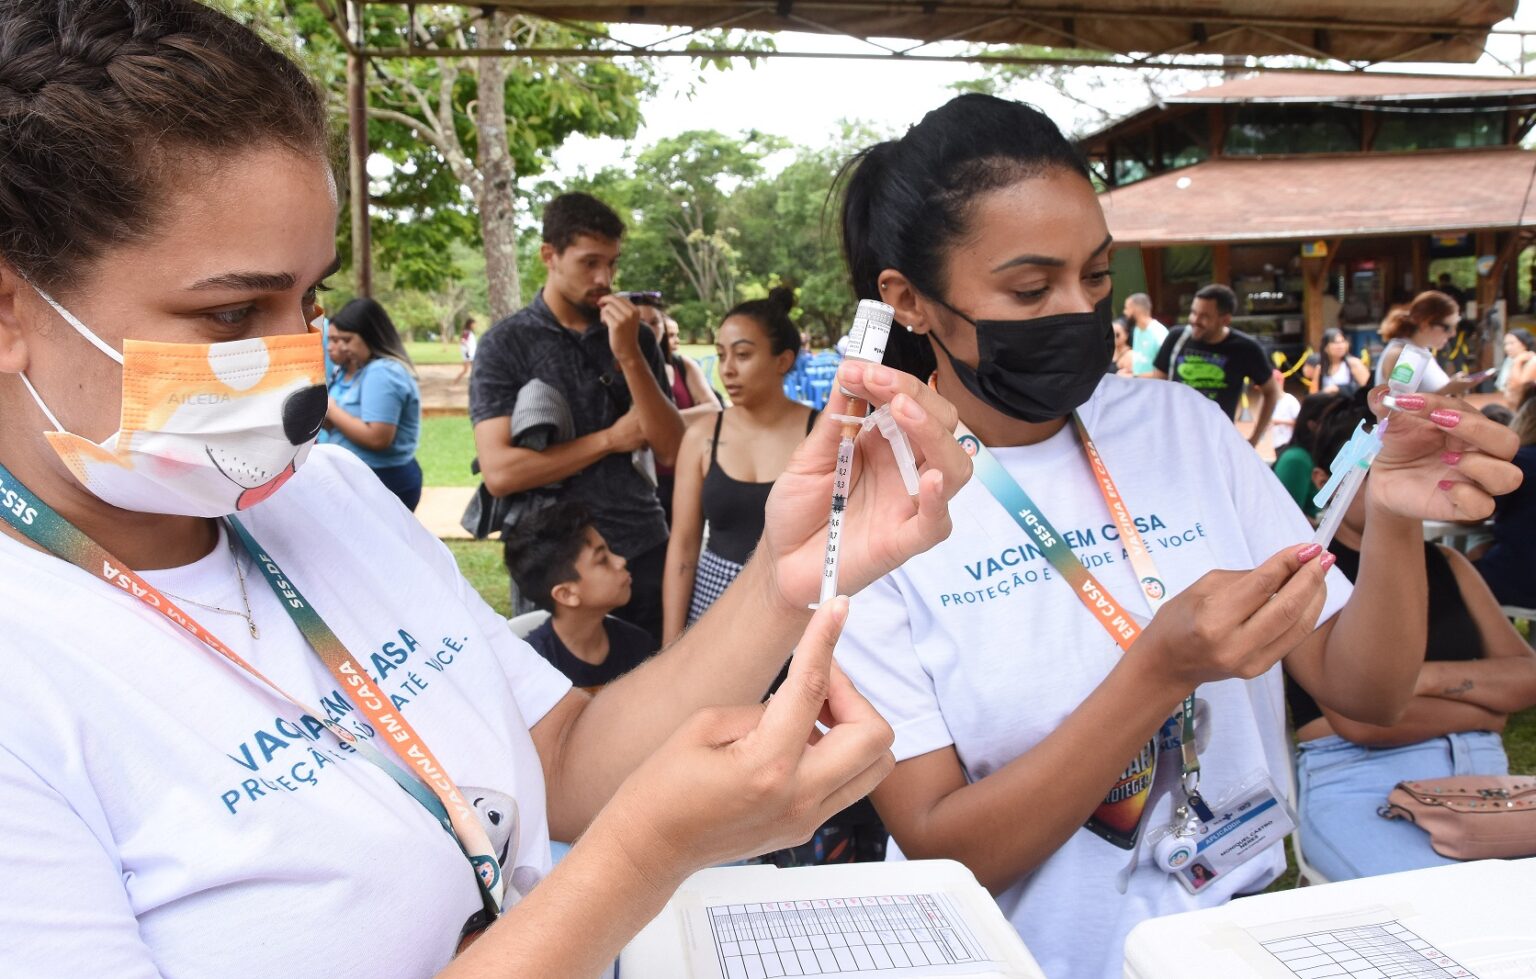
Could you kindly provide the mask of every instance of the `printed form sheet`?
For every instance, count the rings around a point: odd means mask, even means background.
[[[988,957],[951,898],[943,893],[927,893],[712,905],[706,908],[722,979],[766,979],[785,976],[814,976],[859,979],[919,974],[926,976],[961,976],[996,970],[1000,964]]]
[[[1317,919],[1248,930],[1263,948],[1299,979],[1471,979],[1477,979],[1476,974],[1401,923],[1385,909],[1379,913],[1344,917],[1333,924]]]

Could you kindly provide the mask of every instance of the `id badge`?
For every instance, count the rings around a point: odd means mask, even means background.
[[[1195,821],[1166,831],[1154,845],[1155,862],[1174,876],[1189,893],[1198,893],[1212,881],[1229,872],[1281,841],[1295,829],[1296,817],[1287,801],[1277,791],[1267,775],[1255,774],[1211,807],[1214,818],[1208,822]]]

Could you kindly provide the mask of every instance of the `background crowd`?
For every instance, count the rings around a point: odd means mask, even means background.
[[[482,479],[493,512],[479,530],[502,540],[512,606],[529,643],[580,687],[596,689],[622,675],[677,637],[724,592],[759,542],[768,492],[818,415],[816,408],[790,398],[808,346],[792,318],[795,291],[785,286],[731,308],[715,327],[712,377],[679,350],[679,330],[662,293],[615,291],[626,227],[613,209],[587,193],[556,196],[543,212],[544,284],[528,306],[478,337],[468,320],[459,336],[465,374],[474,361],[469,400]],[[1367,413],[1363,399],[1409,342],[1440,352],[1460,325],[1457,291],[1427,290],[1393,310],[1381,330],[1386,345],[1372,371],[1333,329],[1288,385],[1255,339],[1231,327],[1237,297],[1216,283],[1195,292],[1187,323],[1169,328],[1155,318],[1147,294],[1131,294],[1121,303],[1109,373],[1184,384],[1217,403],[1272,464],[1278,479],[1308,518],[1332,457]],[[1496,392],[1484,411],[1519,432],[1526,485],[1499,501],[1495,518],[1464,528],[1462,551],[1426,543],[1426,557],[1437,585],[1429,660],[1477,661],[1501,658],[1525,671],[1524,643],[1498,608],[1536,605],[1536,338],[1518,328],[1506,334],[1498,379],[1448,373],[1432,361],[1422,390],[1458,394],[1480,383]],[[420,471],[412,459],[421,410],[410,362],[387,315],[375,302],[348,303],[329,321],[332,401],[324,436],[357,452],[409,507],[420,495]],[[1382,778],[1407,771],[1397,761],[1427,735],[1476,738],[1487,754],[1497,749],[1504,716],[1536,703],[1536,675],[1519,674],[1492,705],[1474,702],[1407,722],[1403,731],[1370,731],[1322,711],[1294,683],[1289,688],[1305,786],[1315,786],[1316,758],[1353,751],[1350,770],[1375,791]],[[1429,849],[1373,835],[1375,827],[1329,815],[1329,793],[1310,787],[1303,818],[1333,856],[1321,858],[1330,877],[1354,876],[1438,860]],[[879,857],[885,840],[867,805],[843,817],[798,852],[772,855],[782,863]],[[1332,550],[1352,577],[1362,530],[1358,519],[1346,524]]]

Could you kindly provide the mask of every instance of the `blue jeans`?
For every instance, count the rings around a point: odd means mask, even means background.
[[[407,509],[414,511],[421,498],[423,483],[423,474],[418,462],[413,458],[410,462],[398,466],[383,468],[377,468],[373,470],[384,486],[400,499]]]
[[[1376,748],[1360,746],[1333,735],[1300,743],[1297,758],[1300,830],[1306,859],[1332,882],[1454,863],[1433,851],[1428,833],[1409,822],[1384,819],[1376,814],[1397,782],[1461,775],[1508,775],[1508,763],[1499,734],[1467,731],[1400,747]]]

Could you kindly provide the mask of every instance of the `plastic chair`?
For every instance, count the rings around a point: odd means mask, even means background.
[[[524,638],[550,618],[552,613],[542,610],[534,611],[514,616],[507,620],[510,630],[520,639]]]
[[[1329,879],[1313,867],[1306,859],[1302,842],[1302,833],[1299,815],[1300,806],[1299,783],[1296,772],[1296,754],[1294,746],[1290,746],[1290,763],[1287,767],[1289,783],[1287,787],[1292,808],[1298,812],[1297,827],[1290,836],[1292,852],[1296,862],[1298,874],[1297,886],[1305,886],[1330,883]]]
[[[1518,626],[1520,622],[1526,623],[1526,633],[1527,642],[1536,647],[1536,609],[1510,605],[1502,605],[1501,610],[1505,617],[1509,619]]]

